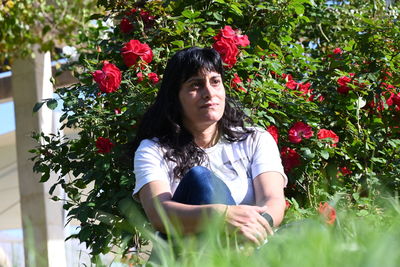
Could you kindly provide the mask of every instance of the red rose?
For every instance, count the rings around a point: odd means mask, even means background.
[[[239,53],[239,51],[236,45],[233,40],[229,39],[222,38],[213,44],[213,48],[220,54],[223,62],[227,64],[229,68],[232,68],[235,63],[236,63],[237,59],[238,58],[236,58]]]
[[[242,83],[242,81],[240,77],[239,77],[237,73],[234,73],[234,78],[232,80],[231,84],[232,86]]]
[[[347,76],[343,76],[339,78],[338,77],[337,83],[341,86],[346,86],[351,80],[351,78]]]
[[[126,16],[130,16],[135,14],[137,11],[137,10],[138,9],[135,8],[131,9],[132,10],[126,12]]]
[[[148,74],[148,77],[153,84],[157,84],[159,82],[159,78],[157,74],[153,72],[152,72]]]
[[[227,25],[222,29],[221,29],[217,36],[214,36],[213,39],[218,41],[219,40],[222,38],[230,39],[234,39],[236,35],[236,32],[231,28],[232,27]]]
[[[243,83],[240,77],[239,77],[237,73],[236,74],[235,72],[234,77],[231,82],[231,87],[237,90],[238,91],[242,91],[246,93],[247,93],[247,90],[243,87],[241,86]]]
[[[285,200],[285,209],[289,209],[291,205],[289,201],[287,200]]]
[[[141,41],[135,40],[130,40],[129,42],[125,43],[122,49],[121,48],[123,60],[127,67],[129,67],[135,65],[138,61],[140,59],[146,62],[146,63],[150,63],[152,61],[153,55],[151,48],[146,44],[142,43],[139,42]]]
[[[284,165],[285,172],[289,172],[294,168],[300,165],[301,163],[300,159],[300,155],[295,151],[297,150],[287,147],[283,147],[281,150],[280,154],[281,156],[283,167]]]
[[[291,74],[286,74],[284,73],[280,76],[287,81],[289,81],[293,80],[293,78]]]
[[[392,97],[393,104],[394,104],[400,107],[400,93],[396,94],[395,93]]]
[[[347,94],[351,88],[348,86],[346,85],[351,82],[352,78],[355,74],[353,73],[349,73],[349,76],[351,77],[345,76],[341,76],[343,77],[338,78],[337,82],[339,86],[337,89],[337,91],[341,94]]]
[[[298,83],[293,80],[290,80],[286,82],[286,87],[290,89],[295,90],[298,84]]]
[[[121,72],[115,65],[106,61],[104,61],[103,65],[102,70],[96,70],[92,75],[95,81],[98,85],[100,90],[105,93],[109,93],[117,91],[120,85],[122,77]]]
[[[325,220],[326,223],[328,224],[332,224],[335,222],[336,218],[336,210],[326,202],[323,204],[321,203],[320,202],[318,211]]]
[[[237,34],[237,31],[233,30],[232,27],[227,25],[222,29],[220,31],[217,36],[212,37],[215,39],[214,40],[218,41],[222,39],[222,38],[234,40],[235,45],[243,47],[250,45],[250,42],[247,35],[241,35]]]
[[[250,45],[250,42],[247,35],[236,35],[235,37],[235,41],[236,45],[238,45],[242,47],[246,47],[246,46]]]
[[[296,122],[291,128],[288,133],[288,137],[290,142],[295,143],[299,143],[301,142],[303,137],[307,139],[311,138],[313,135],[312,127],[302,122]]]
[[[339,142],[339,138],[333,131],[325,129],[320,129],[317,134],[317,138],[320,139],[324,139],[329,138],[331,139],[333,143],[330,145],[335,146],[336,146],[336,143]]]
[[[150,26],[154,21],[155,20],[155,16],[149,15],[151,14],[147,11],[141,10],[140,13],[140,17],[141,17],[143,21],[146,26]]]
[[[340,49],[342,48],[335,48],[333,51],[334,54],[341,54],[344,52]]]
[[[311,93],[312,90],[310,90],[311,83],[309,82],[305,83],[298,83],[298,90],[304,93],[305,94]]]
[[[350,174],[353,172],[350,170],[345,166],[344,167],[340,167],[339,170],[341,174],[345,176]]]
[[[143,75],[143,73],[141,72],[139,72],[135,75],[137,76],[137,80],[138,82],[142,82],[144,78]]]
[[[111,142],[109,138],[99,137],[98,137],[96,141],[96,143],[97,153],[104,154],[111,152],[112,149],[115,145]]]
[[[239,53],[238,46],[244,47],[249,45],[250,43],[248,39],[247,35],[240,35],[236,33],[238,32],[234,30],[229,26],[225,26],[217,35],[212,38],[217,41],[213,44],[213,48],[221,54],[222,59],[224,63],[228,64],[229,68],[233,67],[237,60],[237,56]]]
[[[341,94],[346,94],[350,91],[350,87],[346,86],[340,86],[337,88],[337,92]]]
[[[277,144],[278,144],[279,135],[278,128],[274,125],[270,125],[267,129],[267,130],[272,136]]]
[[[120,27],[121,32],[125,33],[129,33],[133,30],[133,26],[129,20],[130,19],[124,18],[123,18],[120,23],[119,27]]]

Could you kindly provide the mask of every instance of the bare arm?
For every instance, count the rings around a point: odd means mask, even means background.
[[[225,215],[225,219],[230,228],[244,236],[247,239],[257,244],[261,244],[271,230],[268,224],[260,214],[268,210],[266,207],[251,206],[245,205],[229,206],[222,204],[190,205],[179,203],[172,200],[168,185],[162,181],[154,181],[145,185],[139,192],[140,199],[147,216],[155,229],[161,232],[166,232],[165,226],[156,207],[158,201],[160,206],[165,212],[168,218],[175,227],[179,227],[184,234],[195,233],[199,232],[202,227],[202,221],[208,217],[216,214]]]
[[[203,218],[212,215],[213,213],[218,214],[223,214],[226,209],[226,205],[219,204],[197,205],[189,205],[176,202],[171,199],[172,197],[167,184],[162,181],[154,181],[147,184],[140,190],[139,195],[142,204],[148,218],[155,229],[161,232],[166,232],[166,230],[159,212],[156,207],[158,202],[166,214],[168,219],[176,226],[180,227],[180,229],[184,234],[195,233],[199,232],[201,229],[201,222]]]
[[[257,206],[266,206],[267,210],[266,212],[272,216],[274,222],[274,226],[279,226],[283,219],[285,208],[285,200],[283,188],[284,188],[284,180],[281,174],[277,172],[266,172],[262,173],[255,178],[253,182],[254,184],[256,203]]]

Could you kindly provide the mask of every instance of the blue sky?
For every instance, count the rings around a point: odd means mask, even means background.
[[[9,133],[7,132],[14,131],[15,129],[15,120],[14,109],[14,105],[12,101],[1,103],[0,104],[0,134]]]

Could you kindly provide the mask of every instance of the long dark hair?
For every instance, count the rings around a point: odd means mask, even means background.
[[[148,139],[157,138],[160,145],[167,151],[163,158],[170,160],[176,163],[174,171],[175,178],[182,178],[185,173],[194,166],[199,165],[208,160],[205,151],[195,144],[193,136],[184,126],[182,122],[182,110],[178,96],[181,85],[191,77],[204,70],[218,72],[224,80],[224,71],[220,55],[214,49],[206,48],[191,47],[178,52],[169,60],[163,76],[161,87],[155,100],[141,119],[136,137],[133,143],[134,151],[136,150],[143,139]],[[218,124],[219,129],[222,137],[231,142],[243,140],[253,130],[245,128],[244,121],[249,119],[238,106],[239,105],[227,95],[224,113]]]

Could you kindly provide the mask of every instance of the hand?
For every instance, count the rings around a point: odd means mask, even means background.
[[[262,207],[245,205],[240,205],[236,206],[227,206],[226,212],[226,216],[225,216],[227,224],[233,227],[237,231],[248,240],[258,245],[262,245],[267,237],[269,235],[273,235],[273,231],[267,220],[260,215],[261,214],[268,211],[266,206]]]

